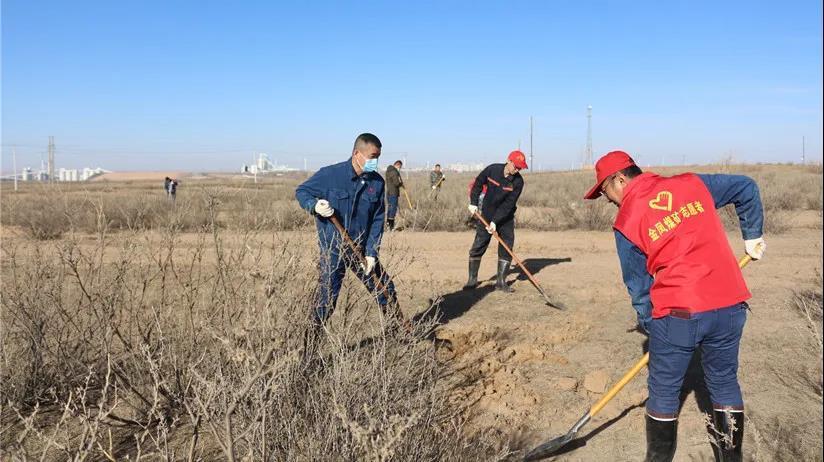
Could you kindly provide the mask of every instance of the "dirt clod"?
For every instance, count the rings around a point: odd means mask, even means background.
[[[601,393],[605,392],[610,380],[609,374],[603,370],[597,370],[586,375],[583,384],[585,389],[594,393]]]

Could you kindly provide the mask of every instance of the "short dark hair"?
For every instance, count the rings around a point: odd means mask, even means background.
[[[370,133],[361,133],[356,139],[353,146],[353,152],[368,145],[374,146],[381,149],[382,145],[378,137]]]
[[[398,165],[402,166],[403,164],[404,163],[400,160],[396,160],[393,164],[394,165]]]
[[[624,168],[618,172],[629,178],[631,179],[643,173],[641,169],[641,168],[636,165],[631,165],[631,166]]]
[[[441,167],[441,165],[439,164],[435,164],[435,167]]]

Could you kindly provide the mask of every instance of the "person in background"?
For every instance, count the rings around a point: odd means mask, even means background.
[[[430,184],[432,190],[431,194],[433,200],[437,200],[442,185],[445,180],[445,176],[441,170],[440,164],[435,164],[433,171],[431,171],[429,176]]]
[[[387,208],[386,215],[387,226],[389,230],[393,230],[395,226],[395,218],[398,210],[399,202],[400,188],[404,187],[403,181],[400,172],[403,164],[401,160],[396,160],[393,164],[387,167],[385,175]]]

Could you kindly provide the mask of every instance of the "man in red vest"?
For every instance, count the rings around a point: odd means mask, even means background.
[[[716,209],[734,203],[745,243],[745,252],[754,259],[760,259],[766,247],[762,237],[763,210],[757,185],[748,177],[736,175],[700,175],[689,173],[668,177],[643,172],[624,151],[612,151],[596,162],[596,182],[584,199],[594,199],[603,194],[619,208],[614,225],[616,243],[624,280],[638,316],[639,326],[649,334],[649,370],[646,426],[647,446],[646,461],[671,461],[675,453],[680,390],[694,350],[700,348],[706,383],[713,406],[714,434],[719,435],[713,448],[719,461],[742,461],[744,407],[737,376],[739,344],[747,315],[749,292]]]

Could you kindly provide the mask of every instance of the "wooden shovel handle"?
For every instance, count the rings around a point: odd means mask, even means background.
[[[543,294],[545,293],[540,285],[534,277],[527,269],[519,258],[514,253],[511,249],[503,240],[495,230],[492,235],[509,254],[536,288]],[[481,222],[484,226],[488,228],[489,224],[481,214],[481,213],[476,211],[474,214]]]

